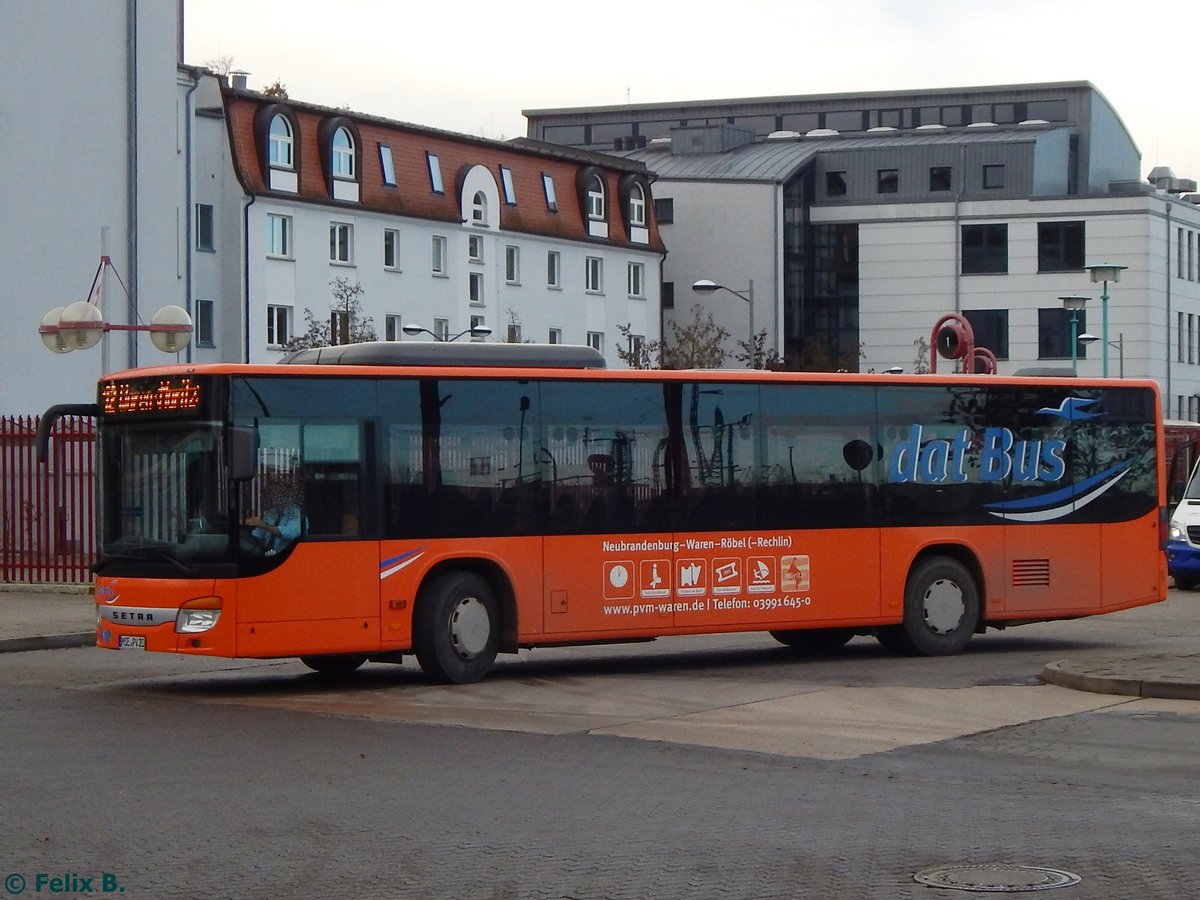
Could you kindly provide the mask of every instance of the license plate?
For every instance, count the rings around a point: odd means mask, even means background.
[[[119,649],[129,649],[146,650],[146,640],[145,636],[140,636],[122,635],[119,639]]]

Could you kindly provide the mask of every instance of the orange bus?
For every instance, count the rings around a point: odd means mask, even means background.
[[[434,680],[463,683],[483,678],[499,652],[553,645],[644,640],[662,636],[760,631],[803,651],[833,651],[857,634],[874,635],[887,649],[925,655],[955,654],[984,629],[1103,613],[1162,600],[1166,595],[1162,424],[1154,382],[1017,377],[606,370],[598,353],[578,346],[410,343],[361,344],[298,352],[279,365],[220,364],[139,369],[105,376],[98,386],[100,556],[95,566],[98,647],[244,658],[298,657],[316,671],[339,672],[412,654]]]

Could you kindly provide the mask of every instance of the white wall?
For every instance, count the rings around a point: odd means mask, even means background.
[[[101,256],[101,228],[108,228],[108,254],[131,292],[140,286],[149,298],[175,287],[174,97],[178,4],[135,0],[136,39],[129,40],[126,3],[82,4],[69,0],[41,0],[35,3],[0,3],[0,119],[6,123],[0,146],[0,169],[7,173],[0,211],[0,274],[0,309],[5,325],[0,330],[0,414],[37,414],[53,403],[93,400],[104,354],[97,348],[58,356],[45,349],[36,333],[42,315],[51,308],[86,299]],[[137,147],[141,157],[167,157],[140,170],[138,184],[139,272],[134,272],[129,254],[130,206],[127,51],[136,47],[139,88],[137,96]],[[116,279],[110,279],[105,312],[111,322],[127,322],[128,303]],[[127,365],[128,338],[110,335],[110,369]]]

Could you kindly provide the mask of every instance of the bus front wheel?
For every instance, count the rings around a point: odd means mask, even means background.
[[[421,589],[416,605],[413,622],[413,650],[424,672],[433,680],[461,684],[477,682],[487,674],[498,652],[499,626],[498,605],[493,591],[485,579],[471,572],[458,571],[441,574]]]
[[[960,652],[965,648],[976,628],[982,612],[978,585],[965,565],[948,557],[932,557],[919,563],[910,573],[905,590],[903,622],[899,625],[881,629],[876,637],[887,650],[927,656],[948,655]]]

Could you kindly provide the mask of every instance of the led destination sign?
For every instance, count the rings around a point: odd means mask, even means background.
[[[200,408],[202,399],[201,385],[189,376],[163,376],[105,383],[100,387],[99,400],[103,414],[150,414],[195,411]]]

